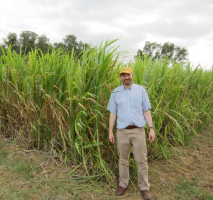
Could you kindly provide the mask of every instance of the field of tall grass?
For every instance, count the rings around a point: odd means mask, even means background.
[[[118,155],[116,145],[112,145],[108,139],[108,121],[109,113],[106,109],[109,98],[113,89],[121,84],[119,77],[119,70],[127,65],[122,63],[116,47],[113,47],[115,41],[107,41],[91,51],[88,49],[84,51],[80,60],[74,57],[73,53],[65,55],[59,51],[53,51],[49,54],[44,55],[38,51],[33,51],[27,55],[18,55],[9,48],[0,61],[0,130],[2,135],[13,138],[27,148],[33,148],[49,151],[61,157],[66,162],[74,163],[78,167],[84,167],[89,177],[94,177],[104,180],[113,185],[118,172]],[[149,157],[169,159],[170,155],[170,149],[178,145],[184,145],[186,141],[196,134],[196,130],[202,128],[211,121],[213,105],[213,70],[206,71],[199,67],[192,69],[189,63],[186,67],[184,64],[173,63],[171,67],[166,59],[157,61],[140,59],[129,64],[134,73],[134,82],[145,87],[149,95],[152,107],[152,114],[156,136],[155,142],[148,145]],[[136,163],[130,155],[130,165],[133,179],[137,177]]]

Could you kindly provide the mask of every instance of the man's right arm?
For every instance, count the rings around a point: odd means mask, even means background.
[[[116,118],[116,114],[115,113],[111,113],[110,111],[109,124],[109,138],[110,142],[114,144],[115,142],[114,138],[113,129],[115,122]]]

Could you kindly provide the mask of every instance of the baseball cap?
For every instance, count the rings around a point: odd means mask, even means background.
[[[132,73],[132,69],[130,67],[126,67],[122,69],[121,68],[120,74],[125,73]]]

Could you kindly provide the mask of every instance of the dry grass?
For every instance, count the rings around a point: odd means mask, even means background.
[[[54,157],[50,152],[46,152],[34,150],[27,150],[10,139],[0,139],[1,144],[0,153],[1,158],[0,165],[0,183],[1,187],[0,194],[0,199],[89,199],[114,199],[141,200],[140,191],[134,186],[136,182],[129,186],[124,196],[120,197],[116,197],[114,193],[114,189],[104,182],[95,178],[89,180],[85,175],[85,170],[82,166],[76,170],[72,170],[77,167],[71,163],[66,164],[58,157]],[[203,200],[211,200],[213,197],[213,167],[212,159],[213,155],[213,126],[209,126],[205,131],[200,133],[195,137],[184,147],[177,147],[178,153],[174,154],[169,160],[149,160],[149,174],[153,199],[166,200],[187,199],[192,200],[196,199]]]

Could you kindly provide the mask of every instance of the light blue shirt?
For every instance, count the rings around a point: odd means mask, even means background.
[[[146,91],[142,86],[133,83],[131,87],[126,90],[124,86],[122,85],[118,87],[112,92],[107,108],[111,113],[117,114],[117,128],[119,129],[123,129],[130,125],[134,125],[139,127],[143,127],[146,125],[146,121],[143,112],[146,111],[151,108],[150,102]]]

